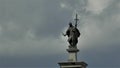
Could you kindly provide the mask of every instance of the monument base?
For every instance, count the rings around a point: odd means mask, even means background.
[[[57,64],[61,65],[60,66],[60,68],[86,68],[87,64],[84,62],[61,62]]]
[[[66,49],[69,55],[68,61],[64,62],[62,62],[58,63],[60,67],[61,68],[86,68],[87,67],[87,63],[83,62],[78,62],[77,59],[77,52],[79,52],[79,48],[78,50],[77,47],[70,46],[68,47],[70,48]]]
[[[69,47],[69,49],[67,49],[67,50],[69,54],[69,56],[68,61],[73,62],[77,62],[77,52],[80,52],[78,51],[80,50],[75,47]]]

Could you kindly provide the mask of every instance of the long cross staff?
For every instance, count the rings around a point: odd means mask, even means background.
[[[79,21],[78,16],[76,13],[76,18],[74,19],[75,21],[75,26],[77,29],[77,22]]]

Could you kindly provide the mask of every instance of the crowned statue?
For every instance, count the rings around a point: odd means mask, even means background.
[[[76,20],[75,18],[76,23],[74,27],[70,21],[69,26],[65,34],[63,34],[63,35],[68,37],[68,41],[70,45],[70,47],[76,47],[76,46],[78,42],[78,37],[80,37],[80,33],[78,29],[77,28],[77,23],[78,19],[77,18],[77,14],[76,16]]]

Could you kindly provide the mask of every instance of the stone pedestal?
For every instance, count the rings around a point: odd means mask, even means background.
[[[84,62],[61,62],[59,63],[60,67],[61,68],[86,68],[87,64]]]
[[[79,52],[79,48],[78,50],[77,47],[69,47],[69,49],[67,49],[68,54],[69,52],[69,57],[67,62],[61,62],[57,63],[60,65],[60,68],[86,68],[87,64],[84,62],[78,62],[77,59],[77,52]]]
[[[78,51],[80,50],[75,47],[69,47],[69,49],[67,49],[67,50],[69,54],[69,56],[68,61],[71,62],[77,62],[77,52],[80,52]]]

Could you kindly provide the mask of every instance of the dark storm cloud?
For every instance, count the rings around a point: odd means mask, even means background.
[[[28,30],[36,25],[40,22],[40,17],[41,19],[40,14],[40,3],[43,1],[38,1],[36,2],[28,0],[23,1],[23,0],[20,1],[16,0],[1,0],[0,5],[1,5],[0,12],[1,10],[1,15],[0,17],[1,21],[0,23],[2,24],[0,24],[2,28],[2,35],[3,39],[5,37],[12,40],[12,39],[14,40],[18,39],[23,38],[25,34]]]
[[[65,50],[67,46],[66,38],[62,37],[61,33],[65,31],[65,28],[67,28],[69,21],[73,21],[73,17],[76,11],[80,16],[80,22],[78,25],[78,27],[81,32],[81,37],[80,37],[78,46],[80,49],[80,60],[85,60],[89,65],[89,67],[97,67],[95,68],[103,67],[101,68],[108,67],[120,67],[119,65],[120,61],[119,59],[120,55],[118,54],[119,48],[120,42],[119,44],[120,39],[119,34],[120,36],[120,22],[119,24],[120,18],[120,14],[119,12],[120,4],[119,0],[67,0],[0,0],[0,66],[3,67],[57,67],[57,62],[64,60],[67,60],[67,55]]]
[[[72,12],[67,10],[62,10],[60,5],[60,1],[52,0],[54,1],[36,0],[37,1],[29,0],[19,0],[21,1],[15,0],[1,0],[0,3],[1,3],[0,6],[0,15],[0,37],[0,55],[1,53],[0,62],[0,66],[3,67],[10,67],[19,66],[17,67],[35,66],[39,65],[40,60],[36,60],[39,58],[34,56],[40,56],[45,55],[50,53],[47,53],[51,51],[51,54],[60,51],[61,49],[59,50],[54,47],[55,44],[55,46],[61,43],[60,40],[59,42],[56,40],[59,40],[58,38],[56,39],[57,36],[62,29],[62,25],[64,27],[66,23],[65,23],[67,19],[64,18],[69,18]],[[61,46],[57,46],[58,49]],[[54,36],[54,38],[52,37],[50,36]],[[42,62],[40,65],[42,66]],[[49,65],[48,63],[45,64]],[[35,64],[32,63],[36,62],[35,63]],[[31,58],[28,58],[29,57]]]
[[[53,1],[55,0],[48,1],[44,0],[46,1],[39,0],[41,1],[35,0],[37,1],[27,0],[23,1],[23,0],[20,1],[16,0],[1,0],[1,4],[0,4],[2,7],[0,8],[1,10],[1,17],[0,15],[1,23],[1,27],[3,30],[2,35],[3,33],[3,37],[8,37],[6,38],[15,40],[18,39],[23,38],[27,31],[31,31],[35,36],[36,38],[39,37],[55,36],[59,34],[62,28],[67,25],[69,21],[66,20],[69,20],[71,15],[73,11],[73,9],[70,10],[64,9],[60,6],[60,4],[65,2],[65,4],[68,3],[68,5],[73,6],[75,6],[75,3],[79,2],[77,1],[73,1],[71,0],[67,2],[68,1]]]
[[[83,59],[87,61],[89,65],[89,67],[95,67],[99,68],[99,67],[103,68],[105,67],[118,68],[120,67],[119,65],[120,61],[119,59],[120,55],[118,54],[119,48],[120,42],[119,44],[120,36],[119,38],[120,33],[119,30],[120,28],[119,17],[120,19],[119,15],[120,13],[119,12],[120,10],[118,9],[119,1],[113,1],[106,9],[101,9],[101,11],[96,13],[96,9],[90,10],[86,12],[90,12],[88,13],[86,15],[85,23],[82,27],[83,30],[81,31],[83,34],[81,38],[85,40],[84,41],[82,40],[81,39],[80,43],[85,43],[81,46],[86,48],[87,48],[86,52],[84,49],[83,51],[87,53],[82,53],[83,55],[82,54]],[[91,0],[89,1],[93,1],[95,0]],[[104,8],[106,6],[102,7]],[[109,1],[111,0],[107,0]],[[96,8],[95,6],[94,8]],[[100,8],[102,8],[101,6]],[[92,11],[94,12],[91,12]],[[84,27],[85,26],[87,27]],[[82,51],[82,48],[81,49]]]

